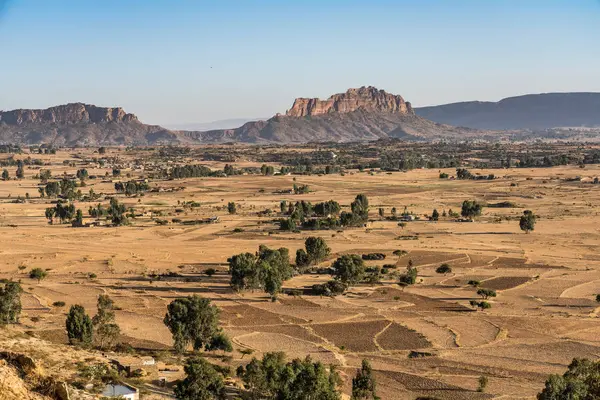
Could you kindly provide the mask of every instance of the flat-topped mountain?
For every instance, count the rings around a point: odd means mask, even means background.
[[[513,130],[522,129],[539,130],[560,127],[600,127],[600,93],[548,93],[544,94],[535,94],[506,98],[497,102],[482,102],[478,101],[455,103],[414,109],[417,115],[439,123],[482,129],[503,130]]]
[[[319,141],[336,141],[341,142],[374,140],[391,137],[415,140],[454,139],[476,134],[476,130],[464,128],[457,128],[432,122],[415,115],[409,102],[405,101],[401,96],[388,93],[370,86],[354,89],[350,89],[343,93],[335,94],[325,100],[314,98],[297,98],[290,109],[284,114],[279,114],[265,121],[249,122],[236,129],[218,130],[203,132],[189,132],[184,134],[190,139],[204,141],[280,142],[285,143]]]
[[[121,122],[139,122],[135,115],[126,113],[122,108],[118,107],[113,108],[101,107],[79,103],[72,103],[44,109],[19,109],[10,111],[0,112],[0,121],[9,125],[46,124],[52,123],[57,124],[96,123]]]
[[[100,107],[79,103],[72,103],[40,110],[32,109],[22,109],[0,112],[0,142],[25,145],[34,144],[47,144],[72,146],[119,145],[143,145],[159,143],[179,143],[178,135],[159,126],[142,124],[135,115],[127,113],[120,107]]]
[[[286,116],[293,117],[315,116],[332,113],[349,113],[360,109],[369,112],[384,112],[406,114],[413,114],[411,105],[400,96],[391,94],[371,86],[354,89],[349,89],[344,93],[336,94],[325,100],[321,100],[317,98],[297,98],[294,102],[292,108],[286,112]]]

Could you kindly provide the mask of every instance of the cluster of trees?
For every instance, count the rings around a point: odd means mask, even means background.
[[[475,175],[465,168],[457,168],[456,171],[456,175],[457,179],[462,180],[470,179],[475,180],[491,180],[495,179],[495,175],[494,174],[490,174],[486,176],[484,175]],[[441,174],[440,173],[440,178],[442,178]]]
[[[245,366],[240,366],[237,370],[237,374],[243,382],[250,399],[290,399],[304,399],[337,400],[341,398],[338,388],[341,382],[340,378],[334,366],[326,367],[321,362],[315,362],[309,357],[303,359],[297,359],[286,363],[284,353],[280,352],[265,353],[261,360],[254,358]]]
[[[544,389],[537,395],[537,400],[559,400],[563,399],[576,400],[595,400],[600,398],[600,361],[594,361],[587,359],[575,358],[568,367],[568,369],[562,376],[558,375],[552,375],[546,380]]]
[[[65,322],[69,343],[85,346],[91,346],[94,341],[95,336],[98,344],[101,348],[108,348],[115,344],[120,333],[120,329],[116,322],[114,310],[116,309],[113,300],[107,295],[99,295],[97,302],[97,314],[92,318],[87,314],[84,307],[78,304],[71,306]]]
[[[545,155],[541,157],[534,157],[529,154],[525,154],[516,164],[517,168],[550,167],[560,165],[567,165],[570,163],[576,163],[579,161],[576,159],[571,159],[568,155],[564,154],[558,155]]]
[[[310,189],[308,185],[298,185],[294,183],[292,189],[294,194],[306,194],[310,192]]]
[[[401,274],[399,278],[399,285],[405,287],[403,286],[413,285],[417,282],[418,272],[417,268],[413,265],[413,261],[409,259],[405,273]]]
[[[22,153],[22,149],[21,147],[17,145],[7,144],[4,144],[0,145],[0,153],[4,154],[9,153],[16,154],[20,154]]]
[[[10,324],[14,324],[18,323],[22,307],[21,302],[21,297],[22,289],[19,283],[11,281],[7,281],[0,289],[0,326]]]
[[[50,224],[53,224],[54,218],[58,218],[61,223],[69,222],[73,222],[75,224],[81,225],[83,220],[83,215],[80,209],[76,209],[74,204],[70,202],[66,202],[59,200],[54,207],[50,207],[46,208],[45,212],[45,216],[49,221]]]
[[[368,197],[364,194],[359,194],[351,204],[351,212],[342,212],[340,215],[340,222],[342,226],[361,226],[365,224],[368,220],[369,206]]]
[[[40,197],[61,197],[68,200],[81,199],[83,193],[77,187],[77,181],[65,178],[59,181],[46,182],[45,186],[40,186],[38,190],[40,194]]]
[[[466,200],[462,202],[461,215],[466,218],[472,218],[481,215],[481,214],[483,207],[481,204],[474,200]]]
[[[379,168],[386,171],[403,171],[421,168],[445,168],[456,167],[460,165],[460,160],[456,159],[452,156],[442,154],[437,157],[432,157],[428,155],[424,157],[422,153],[400,151],[394,152],[389,151],[381,155],[378,162],[371,163],[368,167],[373,168]]]
[[[270,176],[274,175],[275,171],[274,167],[264,164],[261,167],[261,174],[266,176]]]
[[[262,244],[255,254],[249,253],[243,253],[233,256],[228,259],[229,265],[229,271],[231,275],[231,285],[235,290],[256,289],[261,289],[273,296],[280,292],[283,282],[289,279],[293,276],[294,271],[290,263],[289,252],[288,248],[282,248],[275,250],[270,249]]]
[[[95,206],[90,206],[88,210],[88,214],[92,217],[98,219],[106,217],[110,220],[113,225],[117,226],[124,225],[128,225],[128,217],[133,217],[135,212],[136,211],[132,208],[129,209],[129,213],[127,213],[127,207],[122,203],[118,203],[120,202],[114,197],[110,199],[108,207],[104,207],[100,202]]]
[[[295,203],[295,204],[284,201],[280,202],[280,207],[281,213],[290,216],[286,219],[280,220],[280,230],[297,230],[299,223],[305,229],[329,229],[340,226],[340,222],[337,217],[341,209],[339,203],[333,200],[319,203],[314,205],[307,201],[302,200]]]
[[[175,166],[166,174],[169,179],[179,179],[197,177],[206,177],[220,175],[221,171],[214,172],[209,168],[205,166],[201,165],[185,165],[183,166]]]
[[[139,193],[148,191],[150,187],[147,182],[143,181],[139,182],[134,180],[131,180],[125,183],[121,182],[117,182],[113,185],[117,193],[125,193],[125,195],[130,196],[134,195]]]
[[[219,326],[219,311],[217,307],[211,304],[210,300],[196,295],[177,299],[168,305],[166,314],[163,321],[172,334],[175,350],[179,353],[184,353],[190,344],[196,352],[204,348],[207,350],[217,350],[232,351],[232,346],[230,341]]]

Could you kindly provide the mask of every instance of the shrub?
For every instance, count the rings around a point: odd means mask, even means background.
[[[384,260],[386,257],[386,255],[382,253],[371,253],[367,254],[363,254],[362,257],[363,260]]]
[[[441,264],[436,270],[436,273],[443,274],[451,273],[452,271],[452,269],[449,264],[445,263]]]

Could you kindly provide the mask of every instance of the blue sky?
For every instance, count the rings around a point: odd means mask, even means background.
[[[265,117],[287,110],[295,97],[325,97],[352,87],[372,85],[400,95],[417,106],[468,100],[494,100],[518,94],[560,91],[600,91],[600,0],[591,0],[277,0],[163,0],[0,0],[5,3],[0,20],[0,109],[37,108],[77,101],[107,106],[118,105],[138,115],[144,122],[164,124],[202,122],[241,117]]]

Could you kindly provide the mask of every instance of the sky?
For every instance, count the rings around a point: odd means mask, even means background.
[[[527,93],[580,91],[600,91],[600,0],[206,0],[0,0],[0,109],[42,108],[74,101],[105,106],[121,106],[147,123],[168,125],[204,122],[235,118],[268,117],[289,108],[296,97],[328,97],[351,88],[371,85],[406,98],[414,107],[470,100],[494,100]]]

